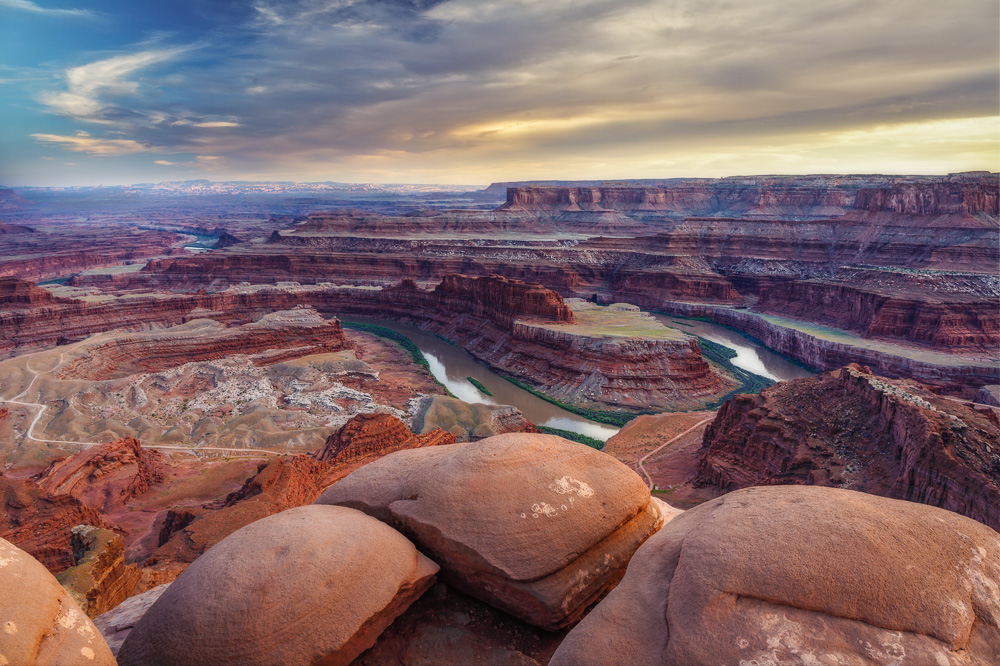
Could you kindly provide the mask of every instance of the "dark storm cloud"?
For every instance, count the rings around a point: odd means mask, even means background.
[[[222,157],[229,168],[263,172],[271,164],[308,174],[310,165],[357,164],[357,160],[422,160],[499,159],[516,149],[522,158],[555,165],[564,156],[613,144],[641,155],[673,146],[862,129],[882,123],[910,123],[997,115],[998,8],[993,0],[882,2],[831,1],[826,3],[677,1],[504,2],[395,0],[266,2],[227,4],[224,14],[240,20],[239,26],[220,26],[217,41],[154,47],[86,63],[68,71],[65,86],[41,97],[52,109],[80,120],[96,138],[104,127],[159,152]]]

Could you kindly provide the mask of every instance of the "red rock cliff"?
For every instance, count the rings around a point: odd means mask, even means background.
[[[69,457],[53,461],[47,469],[34,478],[40,489],[55,496],[69,495],[102,512],[108,512],[114,506],[122,506],[132,498],[147,491],[150,486],[164,480],[162,455],[158,452],[143,448],[139,440],[131,437],[125,437],[104,445],[91,447]]]
[[[996,529],[1000,528],[1000,410],[936,396],[917,382],[885,380],[854,364],[839,370],[815,377],[776,384],[756,396],[740,395],[727,402],[705,433],[698,469],[698,482],[724,491],[756,485],[785,484],[812,484],[845,487],[880,495],[937,506],[961,513]]]
[[[75,565],[71,543],[71,528],[80,524],[111,527],[97,511],[69,495],[53,495],[42,490],[30,479],[11,479],[0,473],[0,501],[2,505],[0,513],[0,536],[21,548],[37,559],[53,574]]]
[[[434,290],[439,306],[457,313],[466,314],[487,319],[507,330],[511,330],[517,318],[538,318],[557,323],[575,323],[574,316],[559,294],[536,283],[527,283],[498,276],[474,278],[453,274],[444,277]]]

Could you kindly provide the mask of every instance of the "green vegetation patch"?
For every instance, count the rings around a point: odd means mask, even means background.
[[[493,396],[492,392],[481,382],[477,379],[471,376],[468,376],[467,379],[474,387],[482,393],[488,396]]]
[[[369,333],[396,343],[409,354],[413,362],[430,372],[430,367],[426,358],[417,346],[406,336],[389,328],[372,324],[340,320],[342,327]],[[451,397],[455,396],[431,373],[432,379],[444,390],[445,394]]]
[[[598,450],[602,449],[605,443],[601,440],[584,435],[571,431],[543,426],[535,426],[539,431],[545,434],[549,434],[559,436],[569,440],[584,444]]]
[[[499,374],[499,376],[526,391],[565,410],[579,415],[592,421],[622,427],[637,416],[643,414],[650,414],[657,413],[652,411],[632,412],[610,411],[584,408],[560,401],[532,387],[524,382],[506,375]]]

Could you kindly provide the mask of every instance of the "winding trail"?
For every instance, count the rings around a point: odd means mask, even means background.
[[[664,448],[698,428],[711,421],[716,417],[713,416],[700,421],[683,432],[672,438],[638,460],[637,464],[640,470],[647,480],[649,488],[652,492],[655,484],[644,466],[644,462],[649,458]]]
[[[59,361],[53,368],[47,371],[37,371],[31,367],[30,358],[26,358],[25,369],[34,375],[26,388],[12,399],[0,399],[0,403],[13,404],[38,409],[25,434],[26,438],[37,442],[64,445],[74,445],[86,448],[105,445],[107,442],[87,442],[43,439],[33,435],[35,427],[47,408],[46,404],[26,402],[18,400],[29,392],[40,375],[53,373],[61,366],[65,359],[65,351],[59,354]],[[261,449],[244,449],[217,447],[180,446],[176,445],[148,445],[142,444],[143,448],[152,449],[175,450],[187,451],[193,454],[203,451],[213,451],[226,452],[249,457],[261,457],[286,455],[285,452]],[[31,354],[26,357],[35,355]]]

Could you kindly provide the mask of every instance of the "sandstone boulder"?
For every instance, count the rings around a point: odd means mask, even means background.
[[[0,665],[48,664],[115,664],[114,657],[98,630],[44,566],[27,553],[0,538]]]
[[[551,435],[511,433],[470,443],[396,452],[361,468],[328,488],[316,502],[355,507],[396,527],[442,565],[442,577],[451,585],[542,628],[555,629],[576,622],[591,602],[615,582],[634,551],[664,520],[641,478],[617,460],[588,447]]]
[[[927,506],[840,489],[817,487],[756,487],[733,492],[678,515],[635,554],[621,583],[567,637],[552,659],[553,666],[571,664],[922,664],[959,665],[996,663],[1000,650],[1000,536],[990,528],[955,513]]]
[[[259,520],[233,533],[202,555],[178,577],[137,623],[124,642],[118,655],[120,664],[275,664],[348,663],[374,643],[380,633],[432,583],[438,566],[419,553],[407,539],[387,525],[348,508],[310,505],[296,508]]]

